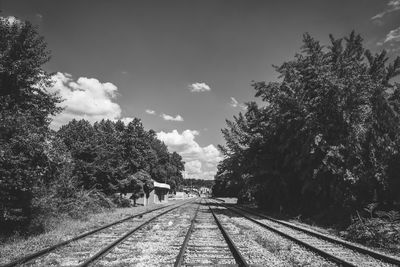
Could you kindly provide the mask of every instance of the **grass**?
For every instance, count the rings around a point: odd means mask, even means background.
[[[0,264],[4,264],[8,262],[19,258],[24,255],[27,255],[39,250],[69,239],[80,234],[94,229],[106,224],[108,224],[120,219],[145,211],[148,207],[133,207],[128,208],[117,208],[90,215],[83,219],[73,219],[67,216],[61,216],[57,218],[53,218],[47,222],[46,230],[44,233],[28,237],[20,236],[18,233],[10,237],[0,239]]]
[[[270,252],[274,254],[279,253],[283,248],[283,247],[280,243],[275,241],[271,241],[260,236],[257,236],[255,240],[259,244]]]

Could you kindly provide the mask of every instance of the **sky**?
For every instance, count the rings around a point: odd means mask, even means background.
[[[273,67],[291,59],[301,46],[302,35],[307,32],[324,44],[328,43],[330,33],[337,37],[342,37],[354,30],[364,38],[366,47],[376,52],[386,48],[391,58],[400,53],[400,0],[282,0],[278,1],[260,0],[124,0],[67,0],[0,0],[0,17],[32,21],[45,38],[52,55],[50,62],[45,65],[45,70],[54,74],[54,85],[49,91],[59,93],[63,98],[64,111],[54,119],[52,127],[56,129],[73,118],[94,121],[104,119],[121,119],[127,123],[136,116],[141,119],[146,129],[153,129],[170,150],[180,153],[186,163],[185,177],[213,179],[217,164],[223,158],[216,146],[224,143],[220,130],[225,127],[225,120],[245,111],[244,103],[255,100],[251,81],[272,81],[279,79]]]

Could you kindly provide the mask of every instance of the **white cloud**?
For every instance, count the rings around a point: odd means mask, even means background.
[[[377,20],[381,19],[386,15],[395,11],[400,10],[400,0],[390,0],[387,4],[387,6],[385,10],[383,12],[379,13],[371,18],[371,20]]]
[[[54,85],[46,90],[50,91],[48,92],[57,93],[64,101],[59,105],[65,108],[63,112],[55,117],[52,124],[52,128],[57,128],[73,119],[85,119],[93,123],[102,119],[118,120],[121,115],[121,110],[120,105],[112,101],[115,99],[118,89],[114,84],[106,82],[107,83],[101,83],[98,79],[92,78],[80,77],[75,81],[70,74],[57,72],[53,77]],[[123,118],[122,120],[128,121],[131,118]]]
[[[147,109],[145,111],[146,113],[151,115],[155,115],[157,113],[153,110]]]
[[[248,109],[247,108],[246,105],[242,104],[244,103],[240,103],[233,97],[231,97],[231,100],[230,105],[235,108],[239,107],[240,108],[244,110]]]
[[[197,160],[192,160],[194,161],[190,161],[186,163],[185,164],[185,169],[186,173],[190,176],[188,177],[199,176],[202,174],[202,165],[201,161]]]
[[[131,117],[125,117],[120,119],[118,120],[120,120],[126,125],[127,125],[132,121],[135,119]]]
[[[159,115],[165,120],[170,121],[184,121],[183,117],[181,115],[177,115],[174,117],[170,115],[165,114],[161,114],[163,115]]]
[[[185,162],[185,172],[187,173],[187,177],[191,177],[203,179],[213,179],[214,175],[216,174],[218,162],[222,160],[222,157],[218,149],[211,144],[202,148],[195,140],[196,136],[198,136],[199,132],[195,130],[191,130],[187,129],[180,133],[176,130],[169,132],[162,132],[157,133],[157,137],[167,145],[170,151],[174,151],[180,154]]]
[[[387,34],[385,39],[384,42],[384,43],[393,42],[399,42],[400,40],[400,27],[399,27],[396,29],[392,30]]]
[[[210,86],[205,83],[194,83],[190,85],[189,84],[189,88],[191,92],[200,92],[209,91],[211,90]]]

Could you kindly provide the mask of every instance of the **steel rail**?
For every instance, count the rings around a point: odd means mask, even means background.
[[[18,259],[0,266],[1,267],[10,267],[17,266],[23,264],[47,254],[54,250],[62,247],[70,243],[78,240],[88,236],[105,229],[115,225],[120,224],[131,219],[142,216],[149,213],[165,208],[175,205],[173,203],[172,205],[160,207],[133,215],[125,218],[103,226],[87,232],[62,242],[56,244],[33,253],[22,257]]]
[[[222,225],[212,209],[208,204],[208,206],[213,216],[216,223],[227,243],[235,259],[239,266],[249,266],[248,264],[228,234]]]
[[[242,207],[235,207],[246,212],[274,222],[305,233],[324,240],[330,242],[335,243],[341,245],[345,247],[370,256],[382,261],[400,266],[400,259],[387,255],[374,251],[370,249],[359,246],[346,241],[327,236],[317,232],[298,226],[294,225],[290,223],[278,220],[270,217]]]
[[[180,252],[179,253],[174,264],[175,267],[178,267],[182,265],[183,261],[183,257],[185,252],[191,235],[193,231],[195,220],[197,216],[201,204],[201,200],[191,221],[191,223],[187,233],[186,234],[185,238],[181,246]]]
[[[213,197],[211,198],[210,199],[221,202],[225,202],[226,201],[218,198]]]
[[[351,267],[355,267],[358,265],[355,265],[342,259],[335,256],[329,253],[311,245],[298,239],[283,232],[265,224],[258,221],[236,210],[221,203],[216,203],[217,205],[221,205],[235,213],[247,219],[260,226],[280,235],[294,242],[299,244],[304,247],[308,248],[308,249],[317,253],[325,258],[326,258],[340,265],[340,266]]]
[[[184,203],[169,209],[149,219],[133,229],[104,248],[102,249],[94,255],[89,258],[84,262],[83,263],[78,265],[80,267],[84,267],[89,266],[89,265],[94,263],[107,254],[118,245],[144,226],[165,214],[170,212],[184,205],[191,203],[194,200],[191,200]]]

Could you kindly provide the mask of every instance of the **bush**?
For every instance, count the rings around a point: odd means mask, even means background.
[[[353,222],[347,229],[344,234],[344,237],[352,241],[358,242],[370,246],[379,247],[389,249],[399,249],[400,239],[400,228],[399,213],[395,211],[391,211],[387,212],[380,211],[375,213],[380,217],[374,218],[363,218],[359,216],[357,218],[353,218]]]
[[[78,219],[86,219],[88,215],[102,211],[106,209],[111,209],[117,206],[103,193],[96,189],[86,190],[79,186],[74,178],[70,178],[68,171],[59,176],[58,180],[47,186],[41,186],[36,189],[32,203],[32,219],[27,227],[17,230],[27,233],[32,234],[44,232],[51,230],[56,223],[61,219],[67,217]]]
[[[116,195],[115,193],[112,199],[112,202],[118,207],[131,207],[132,205],[132,201],[129,199],[122,197],[118,192]]]

